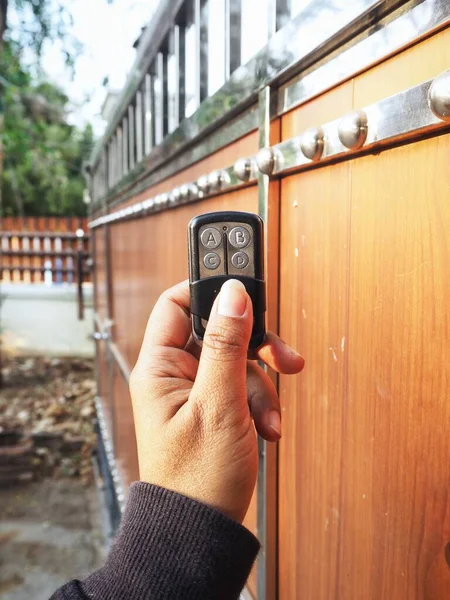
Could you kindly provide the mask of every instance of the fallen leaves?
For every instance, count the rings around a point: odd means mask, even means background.
[[[19,480],[36,478],[42,475],[80,477],[85,481],[92,479],[91,453],[96,441],[94,429],[95,414],[94,401],[96,386],[93,374],[93,360],[32,357],[11,357],[3,360],[3,387],[0,391],[0,483],[6,484]]]

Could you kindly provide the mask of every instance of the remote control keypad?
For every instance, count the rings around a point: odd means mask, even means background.
[[[200,277],[202,278],[220,275],[236,275],[255,276],[252,231],[250,226],[233,222],[207,224],[199,230],[199,255]]]

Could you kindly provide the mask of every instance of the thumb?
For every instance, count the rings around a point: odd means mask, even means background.
[[[236,405],[236,403],[247,403],[247,353],[253,325],[253,312],[251,300],[244,286],[240,281],[232,279],[224,283],[214,303],[206,329],[196,380],[193,389],[195,396],[202,402],[214,402],[216,408]]]

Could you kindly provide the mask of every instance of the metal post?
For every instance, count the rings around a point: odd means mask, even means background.
[[[257,533],[262,546],[257,565],[257,600],[272,600],[276,598],[277,588],[277,502],[278,498],[277,487],[277,445],[265,442],[262,438],[258,438],[259,456],[259,467],[257,487]],[[272,199],[277,203],[276,210],[278,212],[278,198],[270,199],[270,177],[259,172],[258,177],[258,208],[259,214],[265,223],[266,252],[265,263],[268,271],[269,261],[277,260],[276,255],[278,244],[278,218],[276,212],[274,222],[269,217],[269,204]],[[267,86],[259,94],[259,148],[265,148],[275,141],[271,137],[271,89]],[[268,294],[272,294],[275,299],[275,303],[268,302],[269,310],[272,306],[276,312],[274,322],[276,331],[278,314],[278,284],[271,281],[268,287]],[[275,228],[275,238],[272,234],[272,228]],[[277,377],[273,374],[274,384]]]

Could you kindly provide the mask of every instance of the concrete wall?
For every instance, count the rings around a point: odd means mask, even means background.
[[[78,321],[77,290],[75,285],[54,285],[50,287],[38,284],[29,285],[20,283],[14,284],[0,283],[0,328],[4,351],[19,354],[33,354],[59,356],[83,356],[90,357],[94,355],[94,344],[91,337],[93,329],[93,292],[91,284],[84,284],[85,311],[84,320]]]

